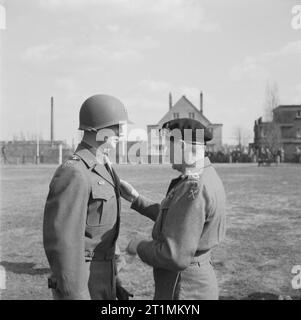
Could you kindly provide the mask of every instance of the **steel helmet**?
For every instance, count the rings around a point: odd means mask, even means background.
[[[94,131],[114,125],[116,125],[120,122],[132,123],[128,118],[127,112],[124,106],[121,101],[116,98],[112,96],[102,94],[98,94],[90,97],[82,104],[79,115],[79,130]]]

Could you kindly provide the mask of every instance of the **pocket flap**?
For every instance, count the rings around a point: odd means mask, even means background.
[[[102,184],[94,183],[92,186],[92,198],[95,199],[99,199],[108,200],[113,197],[115,196],[115,192],[112,186],[110,186],[106,184]]]

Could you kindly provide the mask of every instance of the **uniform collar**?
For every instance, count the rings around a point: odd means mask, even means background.
[[[77,155],[84,161],[88,168],[91,168],[97,165],[98,163],[96,157],[93,153],[93,147],[90,146],[86,143],[82,141],[78,146],[75,152],[76,156]]]
[[[82,141],[78,146],[75,152],[76,155],[80,157],[89,169],[93,170],[99,175],[111,184],[114,185],[111,175],[109,174],[104,165],[99,163],[96,158],[95,154],[97,149],[93,147],[86,143],[86,142]]]

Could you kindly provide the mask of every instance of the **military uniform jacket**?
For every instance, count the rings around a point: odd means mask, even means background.
[[[87,280],[85,276],[85,264],[87,259],[104,260],[114,259],[115,245],[119,230],[120,199],[116,194],[112,177],[103,165],[98,163],[95,156],[81,143],[74,156],[57,169],[49,186],[49,192],[44,210],[43,241],[45,250],[53,275],[57,282],[57,286],[62,294],[71,299],[82,299],[83,292],[87,292]]]
[[[225,232],[225,192],[222,183],[215,170],[211,165],[209,159],[205,157],[205,167],[203,171],[200,175],[196,174],[184,176],[177,179],[176,184],[172,181],[170,189],[166,197],[160,204],[154,203],[140,195],[132,205],[132,208],[155,221],[152,234],[153,241],[143,241],[138,245],[137,252],[142,261],[154,267],[155,285],[164,283],[164,290],[173,290],[175,281],[178,273],[188,267],[193,261],[216,245],[224,238]],[[172,292],[159,292],[160,297],[172,298]]]

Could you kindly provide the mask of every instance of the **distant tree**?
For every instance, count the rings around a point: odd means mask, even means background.
[[[28,133],[27,138],[27,140],[31,141],[35,141],[37,137],[37,135],[33,133],[28,134],[30,133]]]
[[[234,138],[239,149],[241,149],[242,143],[242,128],[240,127],[236,127],[234,130]]]
[[[273,157],[276,157],[277,153],[281,148],[282,147],[281,138],[281,133],[279,125],[273,121],[272,121],[266,124],[265,132],[262,143],[263,147],[271,153]]]
[[[273,111],[279,104],[279,92],[277,83],[275,82],[271,84],[272,83],[267,82],[265,92],[264,108],[264,112],[265,116],[264,117],[266,122],[268,121],[272,121],[273,119]]]
[[[246,129],[240,126],[237,126],[234,130],[234,140],[235,138],[237,149],[238,147],[240,151],[242,150],[243,146],[246,146],[250,137],[250,136]]]
[[[25,141],[26,140],[25,135],[23,131],[20,131],[18,140],[21,141]]]
[[[271,153],[274,158],[277,154],[278,150],[282,147],[281,140],[281,131],[279,125],[275,121],[273,112],[275,108],[279,106],[279,96],[277,82],[272,84],[267,83],[265,95],[264,112],[265,110],[265,120],[266,122],[264,132],[264,136],[262,140],[262,146]]]
[[[37,141],[35,140],[39,139],[39,141],[43,141],[43,135],[40,131],[40,133],[28,133],[27,136],[27,140],[32,141]]]

